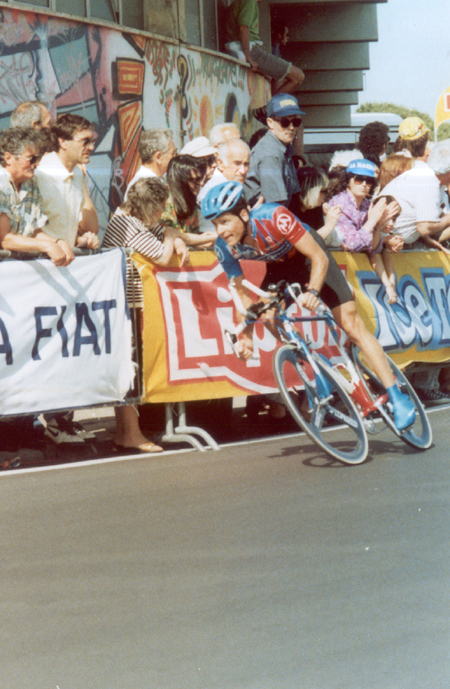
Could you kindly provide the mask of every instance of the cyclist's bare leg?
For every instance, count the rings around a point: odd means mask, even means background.
[[[362,319],[357,311],[355,302],[351,301],[343,304],[332,310],[333,315],[337,323],[345,332],[351,341],[357,345],[363,354],[369,366],[378,377],[386,389],[391,387],[395,382],[393,375],[383,349],[379,342],[367,329]]]

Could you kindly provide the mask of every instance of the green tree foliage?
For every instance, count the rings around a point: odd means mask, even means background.
[[[434,121],[428,114],[424,113],[391,103],[379,103],[374,102],[370,103],[367,103],[360,106],[357,111],[362,113],[367,112],[381,112],[397,114],[404,119],[408,117],[418,117],[423,120],[423,121],[430,130],[431,134],[431,138],[434,138]],[[439,135],[441,128],[445,125],[443,124],[439,129]],[[438,138],[447,138],[446,136]]]
[[[437,140],[439,141],[450,138],[450,122],[443,122],[438,126],[437,135]]]

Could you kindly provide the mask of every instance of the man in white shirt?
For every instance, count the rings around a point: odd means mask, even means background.
[[[142,178],[157,177],[162,178],[166,173],[170,161],[177,153],[177,149],[174,143],[172,130],[159,128],[155,128],[147,130],[143,130],[140,137],[138,149],[142,164],[126,188],[125,199],[129,189],[137,180]]]
[[[49,221],[47,228],[48,234],[56,239],[64,239],[72,247],[98,248],[99,244],[97,236],[99,225],[96,211],[87,190],[83,168],[89,161],[91,152],[95,149],[95,135],[93,125],[83,117],[73,114],[63,114],[58,117],[50,129],[56,150],[45,155],[36,172],[36,177],[42,197],[43,210]]]
[[[401,212],[396,221],[392,233],[401,237],[406,245],[411,244],[420,238],[424,238],[441,234],[446,228],[450,227],[450,214],[446,214],[441,217],[441,206],[440,181],[430,165],[420,160],[416,160],[413,168],[400,175],[385,186],[383,190],[383,195],[392,195],[398,202],[401,208]]]
[[[59,116],[51,127],[51,136],[55,150],[44,156],[36,172],[36,177],[41,195],[43,211],[48,218],[46,233],[57,240],[64,240],[69,246],[96,249],[99,245],[97,234],[99,228],[96,210],[86,188],[84,166],[89,162],[91,153],[95,147],[95,136],[94,127],[85,117],[68,113]],[[73,412],[67,414],[61,413],[44,415],[46,422],[45,434],[57,444],[72,442],[82,443],[84,440],[96,438],[93,434],[83,430],[82,426],[73,420]]]
[[[382,195],[392,195],[401,206],[401,212],[394,225],[393,233],[402,238],[406,246],[411,246],[417,240],[421,238],[425,240],[430,237],[442,240],[450,236],[450,212],[442,215],[440,185],[447,186],[450,182],[450,141],[446,140],[437,144],[432,150],[427,163],[416,159],[414,167],[393,180],[384,187]],[[413,383],[422,402],[430,404],[446,403],[450,401],[450,394],[440,391],[438,379],[440,367],[435,368],[414,374]],[[416,133],[412,128],[409,135],[417,137],[413,141],[423,137],[423,151],[417,149],[416,154],[424,154],[427,139],[419,129]]]

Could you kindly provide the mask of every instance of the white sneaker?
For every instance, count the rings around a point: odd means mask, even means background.
[[[84,439],[79,435],[74,432],[70,432],[70,429],[61,428],[61,424],[54,422],[47,423],[47,425],[44,434],[57,444],[68,443],[84,443]]]

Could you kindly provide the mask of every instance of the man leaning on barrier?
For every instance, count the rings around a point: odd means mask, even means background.
[[[90,156],[95,147],[95,137],[94,126],[84,117],[68,113],[59,116],[50,128],[55,150],[43,157],[36,172],[36,176],[41,194],[43,209],[48,218],[48,233],[58,241],[64,240],[72,247],[76,246],[84,248],[95,249],[100,246],[97,235],[99,227],[96,209],[89,195],[85,181],[86,172],[85,165],[89,163]]]
[[[48,232],[57,242],[88,249],[95,249],[99,247],[98,233],[99,227],[96,209],[89,195],[85,180],[86,172],[85,166],[89,163],[90,156],[95,147],[96,136],[93,124],[78,114],[65,113],[57,117],[51,128],[51,135],[55,150],[43,157],[36,174],[42,198],[43,209],[48,218]],[[73,412],[67,413],[48,413],[44,415],[46,422],[46,434],[55,444],[72,443],[82,443],[86,440],[95,439],[95,435],[86,430],[73,419]]]
[[[42,209],[40,191],[34,176],[35,170],[41,158],[39,145],[41,140],[38,132],[31,128],[14,127],[0,132],[0,244],[2,249],[26,253],[45,252],[56,266],[67,266],[75,257],[66,241],[53,238],[46,232],[47,218]]]
[[[275,203],[263,204],[256,210],[249,211],[244,196],[244,187],[236,182],[226,182],[212,189],[202,202],[202,214],[214,223],[218,237],[214,247],[219,260],[228,277],[232,279],[246,309],[253,302],[242,282],[243,274],[239,259],[263,260],[268,268],[261,288],[266,289],[269,284],[285,280],[289,282],[299,282],[306,288],[300,298],[302,305],[309,310],[315,310],[320,304],[319,293],[324,303],[331,309],[334,318],[350,339],[360,348],[369,364],[381,380],[389,395],[394,411],[395,424],[398,430],[402,430],[414,423],[415,411],[412,401],[401,392],[396,383],[387,359],[379,342],[367,329],[357,311],[353,296],[333,257],[319,246],[313,236],[287,208]],[[251,335],[244,330],[242,339],[237,343],[241,358],[248,359],[252,355],[253,345]]]

